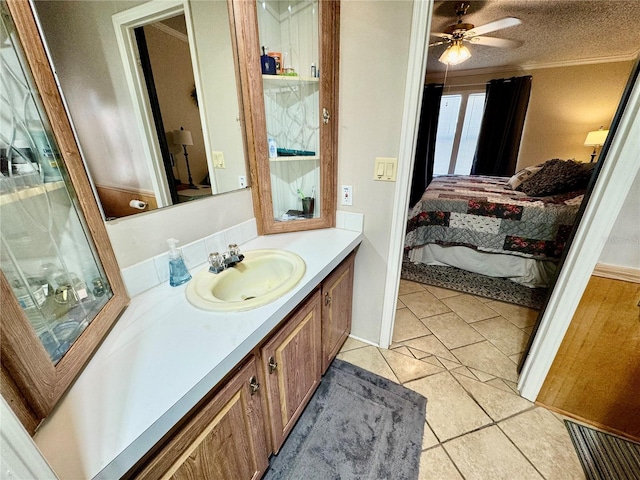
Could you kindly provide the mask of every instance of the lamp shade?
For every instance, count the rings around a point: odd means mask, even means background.
[[[191,132],[186,130],[181,129],[179,130],[173,130],[173,143],[179,145],[187,145],[191,146],[193,143]]]
[[[465,61],[471,57],[471,53],[468,48],[464,45],[461,40],[456,40],[453,44],[448,47],[439,59],[440,62],[449,65],[456,65]]]
[[[595,131],[589,131],[584,143],[585,146],[601,146],[603,145],[608,134],[609,130],[600,129]]]

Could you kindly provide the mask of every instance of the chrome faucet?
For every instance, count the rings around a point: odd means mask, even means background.
[[[240,250],[237,244],[230,244],[227,251],[221,254],[217,252],[210,253],[208,259],[210,265],[209,272],[217,274],[225,270],[225,269],[233,267],[244,260],[244,255],[240,253]]]

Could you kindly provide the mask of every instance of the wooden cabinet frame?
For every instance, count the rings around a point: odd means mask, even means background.
[[[321,154],[320,173],[321,183],[320,194],[322,199],[320,217],[286,222],[276,222],[273,217],[273,206],[261,67],[256,2],[249,0],[228,0],[230,14],[235,30],[235,40],[239,61],[239,71],[242,94],[247,150],[250,172],[253,206],[259,235],[313,229],[334,227],[337,196],[337,154],[338,132],[339,55],[340,5],[338,0],[323,0],[318,2],[320,39],[319,68],[321,73],[320,84],[319,116],[325,108],[331,116],[327,125],[320,120],[320,150]]]
[[[92,239],[114,295],[60,361],[54,366],[20,306],[4,274],[0,274],[0,309],[2,313],[0,349],[1,353],[2,373],[0,377],[2,394],[28,431],[33,434],[40,421],[49,414],[55,405],[77,376],[92,354],[129,302],[116,259],[107,235],[105,226],[86,171],[46,53],[29,2],[25,0],[6,0],[35,83],[76,195],[75,201],[83,214],[88,232]]]

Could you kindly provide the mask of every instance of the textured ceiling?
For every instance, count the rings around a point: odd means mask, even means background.
[[[463,21],[478,26],[506,17],[517,17],[523,24],[485,34],[489,36],[523,41],[523,45],[515,49],[507,49],[467,44],[473,56],[462,64],[449,67],[449,72],[489,68],[531,66],[555,63],[589,62],[612,57],[637,55],[640,50],[640,29],[637,22],[640,18],[640,0],[489,0],[485,1],[472,1]],[[431,32],[440,32],[457,21],[454,7],[458,0],[435,1]],[[447,45],[429,48],[428,72],[443,72],[446,66],[437,61]],[[437,37],[430,37],[430,43],[437,41]]]

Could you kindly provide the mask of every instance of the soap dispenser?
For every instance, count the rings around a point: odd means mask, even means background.
[[[176,247],[178,240],[174,238],[169,238],[167,242],[169,246],[169,282],[171,286],[178,286],[188,282],[192,278],[185,264],[181,251]]]

